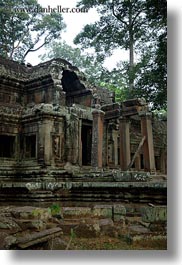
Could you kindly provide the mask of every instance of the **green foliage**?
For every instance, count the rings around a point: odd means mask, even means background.
[[[145,97],[147,101],[151,103],[154,108],[166,108],[167,100],[167,52],[166,54],[167,40],[166,26],[167,22],[167,5],[166,0],[125,0],[121,1],[117,0],[110,1],[110,0],[83,0],[77,5],[88,8],[96,8],[100,15],[100,20],[90,25],[86,25],[82,31],[78,34],[74,40],[75,44],[80,44],[84,48],[94,48],[98,59],[101,61],[112,53],[115,48],[128,49],[130,54],[128,62],[116,69],[124,72],[128,82],[125,82],[128,88],[127,97]],[[140,59],[137,63],[135,63],[134,56],[136,53]]]
[[[48,218],[50,215],[49,209],[47,209],[35,208],[32,212],[32,216],[35,217],[40,220],[44,220]]]
[[[51,205],[48,209],[35,208],[32,212],[32,215],[35,217],[37,217],[41,219],[45,217],[45,216],[49,216],[51,215],[53,216],[61,214],[61,209],[60,205],[56,204]]]
[[[52,216],[53,216],[57,215],[61,213],[61,209],[60,205],[56,204],[51,205],[49,208],[48,208]]]
[[[112,48],[121,47],[127,50],[130,46],[130,41],[131,41],[129,33],[132,33],[134,41],[140,38],[144,29],[144,21],[145,17],[143,15],[144,5],[144,1],[140,0],[126,1],[117,1],[119,0],[111,1],[107,0],[103,1],[93,1],[83,0],[79,3],[79,7],[80,6],[88,8],[96,7],[98,12],[100,13],[100,20],[90,25],[86,25],[81,33],[76,36],[75,41],[76,45],[80,43],[85,48],[94,47],[97,53],[104,53],[104,57],[114,49]],[[130,13],[132,16],[132,21],[130,21]]]
[[[49,43],[52,39],[60,37],[60,32],[65,28],[65,24],[63,23],[63,19],[61,15],[57,13],[46,14],[33,11],[33,9],[42,7],[37,3],[37,0],[11,0],[3,1],[5,0],[0,0],[0,24],[2,25],[0,28],[0,55],[6,58],[14,59],[19,61],[23,61],[28,53],[35,51],[39,49],[47,43]]]
[[[70,237],[72,240],[76,238],[76,235],[73,229],[74,228],[71,228],[70,235]]]
[[[161,109],[159,110],[155,109],[152,113],[154,117],[158,120],[167,120],[167,111],[165,109]]]

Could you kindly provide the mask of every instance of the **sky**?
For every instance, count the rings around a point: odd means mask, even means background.
[[[65,22],[67,26],[66,31],[61,34],[61,36],[60,41],[65,40],[67,44],[72,46],[75,47],[74,43],[73,45],[73,40],[75,37],[81,30],[86,24],[92,23],[96,21],[99,17],[96,11],[97,10],[92,9],[87,13],[68,13],[62,14]],[[62,7],[63,8],[75,8],[78,1],[80,0],[51,0],[53,1],[47,0],[38,0],[38,3],[42,5],[42,7],[46,7],[50,6],[50,8],[54,8],[58,5]],[[119,62],[121,58],[121,60],[128,60],[129,55],[127,51],[122,50],[119,50],[115,51],[112,57],[106,59],[104,66],[106,66],[110,71],[116,64],[116,62]],[[42,48],[36,52],[32,53],[29,53],[27,57],[26,58],[26,62],[28,62],[32,64],[32,65],[36,65],[40,62],[40,58],[37,56],[44,54],[45,50],[46,49]]]

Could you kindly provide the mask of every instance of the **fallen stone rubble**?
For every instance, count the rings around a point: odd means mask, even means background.
[[[130,244],[137,241],[144,240],[151,240],[166,239],[167,230],[166,232],[167,211],[166,206],[162,206],[146,205],[148,206],[138,208],[133,206],[131,207],[119,204],[114,204],[112,205],[97,205],[90,207],[66,207],[58,208],[57,212],[51,211],[51,207],[46,208],[42,208],[28,206],[20,207],[12,206],[0,208],[0,249],[27,249],[62,250],[68,249],[71,240],[74,234],[78,238],[96,238],[104,236],[116,237],[126,241]]]

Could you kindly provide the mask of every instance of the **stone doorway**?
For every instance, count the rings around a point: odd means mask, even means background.
[[[0,135],[0,157],[11,158],[13,158],[15,154],[15,136],[4,135]]]
[[[90,123],[82,123],[81,137],[82,145],[82,165],[85,166],[90,166],[91,164],[91,157],[92,141],[92,124]]]

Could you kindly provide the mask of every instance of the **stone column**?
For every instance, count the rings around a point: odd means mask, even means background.
[[[108,166],[108,124],[106,121],[104,124],[103,142],[103,166],[106,167]]]
[[[79,123],[79,141],[78,139],[79,143],[78,147],[79,149],[79,166],[82,166],[82,142],[81,138],[82,130],[82,121],[80,118]]]
[[[121,170],[126,170],[131,160],[130,147],[130,139],[129,126],[130,128],[129,120],[126,118],[122,117],[121,116],[119,120],[120,124],[120,158],[120,164]]]
[[[167,174],[166,165],[167,158],[165,150],[162,150],[160,157],[160,169],[161,173],[166,174]]]
[[[114,148],[114,165],[117,166],[118,164],[118,131],[117,130],[113,130],[113,134]]]
[[[39,123],[38,138],[38,159],[41,164],[47,165],[51,165],[52,157],[52,141],[51,134],[53,125],[53,121],[48,119],[44,119]]]
[[[93,118],[92,137],[92,148],[91,161],[91,165],[94,167],[102,168],[102,158],[103,140],[103,135],[104,117],[104,112],[98,109],[96,109],[92,112]]]
[[[139,153],[136,157],[135,162],[135,169],[138,171],[142,170],[141,169],[141,158]]]
[[[139,114],[141,118],[141,129],[142,137],[144,137],[145,135],[146,138],[143,145],[143,149],[144,165],[144,170],[147,171],[151,172],[155,172],[156,168],[155,167],[155,159],[154,154],[153,137],[152,126],[151,117],[151,113],[147,112],[141,112]]]

